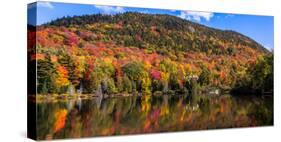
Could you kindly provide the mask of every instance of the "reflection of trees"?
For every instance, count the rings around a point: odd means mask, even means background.
[[[212,96],[199,96],[195,102],[200,107],[196,110],[191,109],[195,107],[189,103],[190,98],[186,96],[151,96],[147,95],[142,97],[129,97],[111,98],[103,99],[97,98],[93,100],[82,100],[82,104],[81,109],[75,104],[68,110],[65,122],[65,126],[56,132],[54,130],[54,126],[57,119],[55,116],[56,112],[69,108],[66,103],[38,104],[38,116],[37,125],[38,135],[39,139],[52,138],[79,137],[105,135],[125,134],[149,132],[172,131],[184,130],[238,127],[272,124],[273,118],[272,104],[258,98],[248,97],[243,98],[239,97],[235,98],[227,95],[214,97]]]
[[[168,95],[164,95],[163,98],[163,102],[160,109],[161,109],[161,114],[159,115],[164,116],[165,115],[169,115],[169,102],[168,98],[169,100]]]
[[[54,112],[58,107],[58,105],[39,104],[41,105],[37,105],[37,117],[36,121],[37,125],[38,139],[45,139],[48,134],[48,137],[52,137],[53,130],[54,116]]]
[[[102,103],[103,97],[103,95],[99,95],[97,98],[93,99],[93,102],[96,104],[97,108],[100,108]]]
[[[141,108],[142,112],[147,113],[150,111],[151,107],[151,95],[144,95],[141,99]]]

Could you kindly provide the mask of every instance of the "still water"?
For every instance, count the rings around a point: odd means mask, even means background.
[[[273,101],[272,97],[266,98],[262,98],[251,96],[243,96],[235,97],[230,95],[212,96],[197,97],[192,99],[187,96],[170,96],[165,95],[161,96],[146,96],[140,97],[134,96],[126,97],[104,98],[97,98],[85,100],[69,100],[54,102],[37,103],[37,129],[38,139],[49,139],[74,138],[96,136],[118,135],[123,134],[132,134],[162,132],[174,131],[212,129],[223,128],[262,126],[273,125]]]

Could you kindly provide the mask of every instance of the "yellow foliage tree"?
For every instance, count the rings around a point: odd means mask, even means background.
[[[63,66],[61,65],[57,65],[56,69],[57,73],[57,78],[56,76],[55,82],[57,86],[57,87],[61,88],[59,87],[64,87],[69,85],[70,83],[70,81],[68,79],[68,73],[67,69]]]

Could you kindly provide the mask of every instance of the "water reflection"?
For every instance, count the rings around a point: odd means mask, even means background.
[[[190,130],[239,127],[273,125],[273,103],[272,98],[260,98],[251,96],[247,97],[235,97],[228,95],[218,96],[214,97],[210,96],[201,96],[191,99],[187,96],[170,96],[166,95],[160,96],[154,96],[148,95],[141,97],[132,96],[128,97],[104,98],[102,96],[91,100],[83,100],[80,98],[77,100],[70,100],[66,102],[46,103],[41,103],[37,104],[37,111],[38,117],[37,121],[38,131],[38,139],[76,138],[81,137],[112,135],[145,133]]]

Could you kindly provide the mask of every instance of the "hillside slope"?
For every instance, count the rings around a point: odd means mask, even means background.
[[[38,60],[38,71],[51,67],[49,72],[43,71],[39,80],[39,93],[45,93],[44,88],[48,88],[49,92],[65,92],[69,86],[73,86],[77,88],[83,86],[85,93],[91,93],[96,90],[101,86],[106,86],[108,93],[122,93],[143,92],[148,93],[158,91],[169,92],[167,91],[180,92],[190,89],[190,77],[195,76],[199,77],[198,81],[201,86],[214,86],[233,87],[240,81],[245,79],[248,68],[255,65],[258,57],[271,53],[259,44],[248,37],[234,31],[225,31],[208,27],[172,16],[166,15],[154,15],[128,12],[128,13],[113,15],[103,15],[99,14],[69,17],[65,17],[37,27],[36,36],[36,55],[31,59]]]

